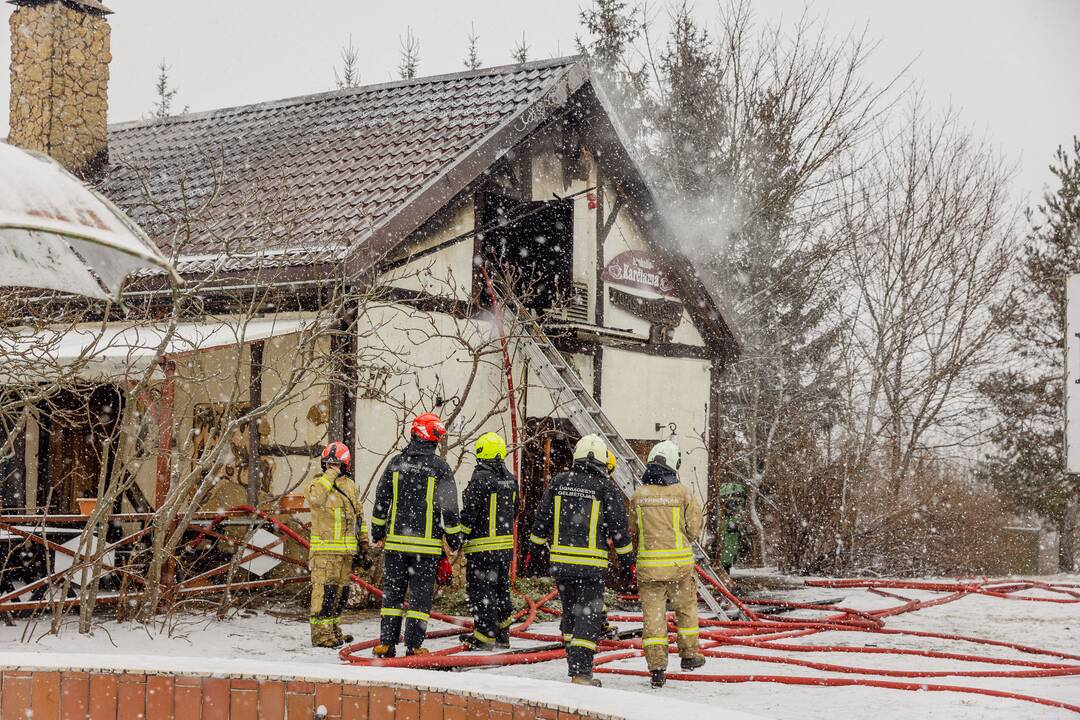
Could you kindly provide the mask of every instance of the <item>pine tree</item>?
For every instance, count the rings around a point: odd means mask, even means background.
[[[464,59],[464,66],[470,70],[476,70],[481,67],[482,61],[478,53],[478,36],[475,30],[474,24],[470,24],[470,33],[467,39],[467,53]]]
[[[511,54],[512,58],[515,63],[526,63],[528,60],[528,55],[530,46],[526,44],[525,37],[525,33],[523,32],[520,42],[516,43]]]
[[[334,70],[335,82],[338,89],[354,88],[360,86],[360,74],[358,66],[359,62],[359,50],[354,45],[351,33],[348,40],[348,45],[342,47],[340,54],[342,65],[340,73],[336,67]]]
[[[171,110],[173,101],[179,90],[171,85],[169,77],[170,65],[168,67],[164,58],[157,67],[158,73],[155,88],[156,99],[150,115],[155,118],[167,118],[173,114]]]
[[[399,39],[400,43],[400,56],[398,68],[399,77],[402,79],[411,79],[416,77],[420,60],[420,44],[411,27],[408,27],[405,36]]]
[[[1039,207],[1027,214],[1031,229],[1024,243],[1022,270],[1012,297],[994,310],[996,319],[1007,327],[1010,337],[1009,367],[991,375],[980,386],[991,400],[1001,420],[989,433],[997,448],[982,464],[982,473],[1020,510],[1033,512],[1056,523],[1059,533],[1059,570],[1070,571],[1076,568],[1072,552],[1073,516],[1080,489],[1076,478],[1064,475],[1063,394],[1065,330],[1065,278],[1080,271],[1080,138],[1074,138],[1071,152],[1059,147],[1050,168],[1059,185],[1053,193],[1047,193]]]

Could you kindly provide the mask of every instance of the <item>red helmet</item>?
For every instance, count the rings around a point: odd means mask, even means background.
[[[348,472],[351,468],[351,453],[347,446],[342,442],[334,441],[325,446],[321,453],[322,463],[325,470],[326,465],[335,464],[342,465]]]
[[[414,437],[424,440],[439,442],[446,434],[446,427],[439,417],[433,413],[425,413],[418,416],[412,421],[411,428],[411,432]]]

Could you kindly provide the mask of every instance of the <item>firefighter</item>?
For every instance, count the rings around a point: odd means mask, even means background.
[[[410,444],[390,461],[378,483],[371,523],[372,545],[384,550],[380,643],[372,649],[376,657],[394,657],[404,622],[404,642],[407,655],[428,654],[423,644],[435,587],[437,571],[444,552],[444,541],[452,553],[461,547],[462,529],[459,523],[457,493],[452,471],[444,459],[436,455],[436,448],[447,432],[445,426],[434,413],[424,413],[412,420]],[[408,609],[403,608],[408,597]]]
[[[637,579],[644,621],[642,642],[653,687],[662,687],[665,682],[668,657],[668,625],[666,609],[669,600],[675,612],[677,644],[683,670],[693,670],[705,664],[698,640],[697,592],[694,577],[694,557],[691,545],[702,533],[703,519],[701,507],[688,488],[680,483],[676,471],[680,463],[679,448],[670,440],[657,443],[649,453],[647,467],[631,500],[630,523],[637,536]]]
[[[323,450],[321,456],[322,473],[315,477],[307,487],[306,498],[311,511],[311,527],[309,561],[311,581],[310,624],[312,646],[338,648],[353,638],[340,630],[340,619],[351,590],[350,572],[355,558],[366,556],[366,528],[363,524],[356,484],[351,476],[351,452],[342,442],[331,442]]]
[[[472,650],[490,650],[495,647],[510,648],[509,628],[514,620],[510,594],[510,570],[514,546],[514,521],[516,516],[518,489],[517,481],[504,465],[507,449],[504,439],[496,433],[490,432],[480,436],[475,443],[476,467],[463,495],[462,523],[465,536],[463,550],[466,560],[466,588],[474,624],[474,633],[461,636],[461,640]]]
[[[576,443],[571,469],[554,477],[540,502],[530,536],[530,542],[538,547],[550,543],[550,565],[563,606],[561,628],[564,639],[569,644],[567,655],[569,673],[572,683],[599,687],[602,683],[592,677],[592,662],[603,619],[603,590],[608,561],[608,540],[614,545],[622,572],[632,578],[634,571],[634,548],[627,529],[627,514],[622,500],[606,476],[607,448],[602,438],[596,435],[587,435]],[[532,552],[526,555],[525,564],[527,573],[532,563]]]

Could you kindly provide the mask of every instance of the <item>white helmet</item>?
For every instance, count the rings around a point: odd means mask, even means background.
[[[574,461],[583,460],[590,460],[606,468],[608,451],[606,444],[599,435],[591,434],[583,437],[576,444],[573,455]]]
[[[657,443],[649,452],[647,460],[650,463],[656,463],[665,465],[672,469],[678,469],[680,462],[680,452],[678,446],[670,440],[666,440]]]

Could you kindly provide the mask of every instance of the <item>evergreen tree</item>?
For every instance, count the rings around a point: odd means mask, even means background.
[[[170,83],[169,73],[171,69],[163,58],[161,62],[157,67],[158,73],[155,85],[155,92],[156,98],[150,115],[155,118],[166,118],[173,115],[172,104],[179,90]],[[185,107],[183,113],[189,109]]]
[[[528,60],[528,55],[530,46],[526,44],[525,33],[523,32],[520,42],[516,43],[512,51],[511,56],[515,63],[526,63]]]
[[[1059,533],[1059,570],[1074,570],[1073,541],[1075,504],[1080,490],[1076,478],[1064,475],[1063,394],[1065,331],[1065,278],[1080,271],[1080,138],[1074,138],[1071,151],[1059,148],[1050,169],[1059,184],[1028,217],[1031,229],[1023,246],[1023,262],[1018,283],[1009,301],[994,309],[997,320],[1006,325],[1010,338],[1009,367],[990,375],[980,387],[991,400],[1001,421],[989,433],[997,448],[982,464],[982,472],[1018,510],[1033,512],[1056,523]]]
[[[400,43],[400,55],[398,69],[400,79],[411,79],[416,77],[420,60],[420,44],[411,27],[408,27],[405,37],[399,39]]]
[[[334,70],[335,82],[338,89],[354,88],[360,86],[359,57],[359,50],[354,46],[351,34],[348,40],[348,45],[342,47],[340,55],[342,62],[341,72],[336,67]]]
[[[475,26],[471,24],[470,29],[470,33],[467,39],[467,53],[464,59],[464,66],[470,70],[476,70],[481,67],[482,61],[478,53],[478,36],[475,31]]]

